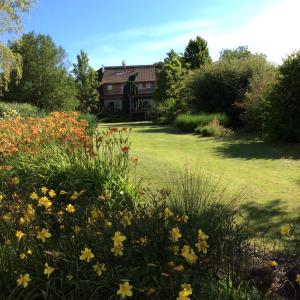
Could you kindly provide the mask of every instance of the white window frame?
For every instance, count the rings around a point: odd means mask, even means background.
[[[107,86],[107,90],[110,91],[112,90],[112,84],[108,84]]]
[[[151,82],[147,82],[146,85],[146,89],[151,89],[152,87],[152,83]]]

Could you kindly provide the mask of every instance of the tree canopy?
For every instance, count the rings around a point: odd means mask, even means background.
[[[99,101],[99,95],[98,90],[99,84],[96,71],[89,65],[89,61],[87,53],[81,50],[79,55],[77,55],[77,63],[73,65],[73,73],[75,77],[75,82],[78,90],[77,97],[80,103],[78,108],[82,111],[89,112],[93,110],[97,105]]]
[[[33,0],[0,0],[0,35],[6,33],[18,32],[22,29],[21,16],[24,13],[29,11],[35,1]],[[13,53],[4,43],[0,42],[0,96],[5,88],[6,89],[10,79],[10,75],[13,70],[15,73],[15,78],[18,79],[22,76],[21,61],[21,57],[17,53]]]
[[[22,57],[22,77],[17,85],[15,78],[15,72],[12,73],[12,79],[4,96],[6,100],[17,102],[26,102],[48,110],[61,110],[74,109],[76,90],[74,80],[67,72],[65,63],[66,55],[64,49],[55,45],[50,36],[39,34],[37,35],[32,32],[23,35],[19,41],[10,43],[9,46],[12,52]]]
[[[211,58],[209,54],[209,51],[207,41],[202,38],[198,36],[197,36],[195,40],[191,39],[188,44],[185,50],[183,57],[184,62],[189,65],[190,69],[196,69],[208,63],[211,63]]]

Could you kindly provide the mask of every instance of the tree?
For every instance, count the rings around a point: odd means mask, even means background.
[[[219,60],[223,60],[228,59],[228,60],[237,59],[245,59],[249,58],[252,54],[251,51],[248,50],[248,46],[239,46],[238,48],[234,49],[222,49],[220,53],[220,57]]]
[[[265,126],[268,134],[272,139],[293,142],[300,142],[300,80],[299,82],[300,74],[300,50],[290,55],[286,58],[281,66],[279,66],[277,78],[276,82],[268,95],[268,115]]]
[[[73,77],[66,71],[65,61],[66,55],[64,49],[56,46],[50,36],[46,35],[31,33],[23,35],[20,40],[9,44],[10,50],[22,57],[22,78],[17,85],[14,71],[11,76],[11,81],[4,96],[9,101],[30,103],[46,110],[73,110],[77,104],[76,95],[76,88]]]
[[[75,77],[75,82],[78,90],[77,97],[80,103],[79,107],[80,111],[89,112],[96,108],[99,101],[99,95],[98,90],[99,84],[96,71],[89,65],[89,60],[87,54],[82,49],[79,55],[77,55],[77,63],[73,65],[73,73]]]
[[[212,61],[210,56],[209,53],[207,41],[202,38],[198,36],[197,36],[195,40],[190,40],[185,50],[183,57],[184,62],[189,65],[191,69],[196,69]]]
[[[130,75],[128,80],[124,86],[123,96],[123,100],[122,111],[127,114],[130,112],[131,106],[132,104],[135,108],[137,104],[136,102],[138,93],[138,88],[136,85],[135,81],[138,74],[136,73],[132,75]]]
[[[21,15],[24,13],[29,11],[35,0],[0,0],[0,34],[18,32],[22,29],[21,20]],[[13,53],[6,45],[0,42],[0,96],[5,88],[6,89],[10,79],[10,75],[13,70],[15,73],[15,78],[18,79],[21,77],[21,57],[17,53]]]
[[[182,92],[185,85],[185,80],[189,72],[184,68],[178,55],[173,55],[168,57],[167,63],[164,64],[162,70],[159,72],[156,89],[154,93],[154,100],[156,103],[156,107],[153,113],[156,118],[160,118],[164,122],[169,122],[177,116],[175,115],[183,110],[184,104],[182,100]]]
[[[211,64],[207,65],[195,72],[188,82],[188,88],[187,99],[190,109],[195,112],[202,112],[202,111],[211,113],[216,112],[226,112],[234,124],[240,124],[241,122],[240,116],[244,109],[239,104],[245,97],[245,93],[249,90],[251,79],[255,77],[258,78],[265,69],[268,64],[264,56],[260,55],[252,54],[246,59],[223,59]]]

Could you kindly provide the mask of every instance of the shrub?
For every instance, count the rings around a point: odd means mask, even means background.
[[[230,59],[222,59],[212,64],[207,65],[194,73],[188,80],[187,89],[189,92],[186,93],[189,108],[194,112],[204,111],[209,113],[220,112],[225,112],[234,124],[240,124],[239,116],[243,109],[233,104],[240,102],[244,99],[245,94],[248,89],[251,78],[256,75],[265,70],[268,65],[264,56],[260,55],[252,55],[245,59],[240,59],[236,58]]]
[[[223,127],[220,123],[218,119],[213,119],[208,125],[204,126],[198,126],[195,130],[195,132],[204,136],[208,137],[212,136],[217,137],[227,136],[231,135],[231,131],[230,130]]]
[[[267,97],[268,99],[268,107],[267,111],[268,115],[265,123],[266,131],[270,138],[274,140],[280,140],[292,142],[300,142],[300,87],[299,83],[300,71],[300,50],[287,57],[279,68],[278,72],[277,81]]]
[[[3,118],[5,114],[12,117],[18,116],[26,118],[27,117],[32,117],[43,116],[44,114],[45,113],[35,106],[28,103],[16,103],[0,102],[0,118]]]
[[[209,123],[215,119],[218,119],[222,125],[227,125],[228,123],[228,119],[226,115],[224,114],[219,113],[213,114],[201,113],[199,114],[182,114],[178,116],[174,122],[174,126],[175,126],[182,130],[182,131],[191,132],[195,131],[196,128],[200,126],[201,127],[208,125]]]

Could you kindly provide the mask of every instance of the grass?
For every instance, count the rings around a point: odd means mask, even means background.
[[[167,185],[170,177],[175,172],[189,166],[196,166],[201,170],[207,172],[216,179],[220,179],[227,188],[228,192],[232,194],[238,193],[242,195],[239,199],[238,203],[248,215],[254,216],[260,222],[255,225],[263,224],[270,225],[270,219],[275,226],[289,219],[299,217],[295,215],[300,206],[300,145],[283,145],[267,143],[253,137],[241,134],[237,134],[232,137],[218,139],[211,137],[200,137],[193,134],[185,134],[173,128],[154,125],[148,122],[139,122],[135,123],[101,124],[100,128],[115,127],[132,127],[133,131],[131,137],[133,154],[142,158],[136,174],[143,178],[145,184],[150,184],[161,187]]]

